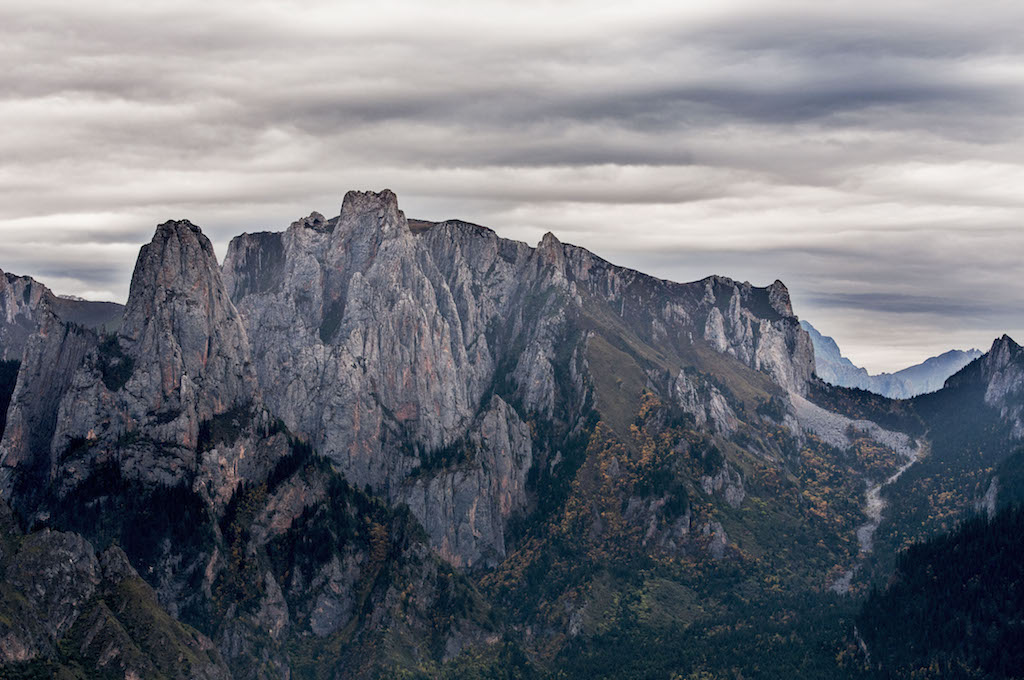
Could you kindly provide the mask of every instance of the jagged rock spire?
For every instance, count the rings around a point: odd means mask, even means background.
[[[210,241],[197,226],[186,220],[165,222],[158,227],[152,241],[141,249],[133,276],[120,339],[126,353],[134,358],[135,374],[133,378],[141,389],[131,390],[153,401],[150,407],[159,408],[167,401],[189,401],[185,392],[194,392],[194,405],[201,420],[237,405],[253,401],[257,391],[245,330],[223,284],[218,263]]]

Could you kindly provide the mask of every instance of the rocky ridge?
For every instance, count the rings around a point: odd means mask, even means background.
[[[532,450],[524,422],[562,419],[562,429],[571,431],[591,388],[585,365],[589,338],[580,328],[612,314],[619,324],[643,328],[646,343],[690,346],[695,340],[769,375],[785,389],[801,393],[814,368],[809,339],[798,327],[784,286],[778,281],[765,290],[717,277],[693,284],[675,284],[611,265],[583,249],[563,244],[548,233],[536,248],[497,237],[490,229],[454,220],[411,229],[391,191],[347,193],[339,217],[329,220],[316,213],[291,225],[284,233],[243,234],[232,241],[223,265],[225,285],[246,324],[258,376],[271,410],[334,462],[348,478],[410,506],[443,556],[460,565],[491,564],[504,555],[503,523],[527,505],[526,474],[532,463],[557,452]],[[457,472],[427,469],[440,452],[463,462]],[[717,415],[728,409],[719,397],[711,407]],[[566,383],[555,378],[559,371],[575,376]],[[555,411],[561,402],[568,417]],[[474,430],[489,423],[489,433]]]
[[[28,341],[38,330],[48,313],[52,313],[62,320],[92,329],[110,330],[118,327],[124,307],[120,304],[108,302],[97,302],[56,296],[44,285],[27,276],[20,276],[0,271],[0,360],[20,360]]]

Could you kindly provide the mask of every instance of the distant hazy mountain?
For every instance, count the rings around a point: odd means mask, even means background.
[[[833,338],[823,335],[806,321],[801,321],[801,325],[811,336],[815,357],[818,376],[827,382],[844,387],[855,387],[893,398],[907,398],[938,390],[943,386],[945,380],[982,354],[979,349],[961,350],[952,350],[918,364],[893,373],[870,375],[866,369],[857,366],[844,356]]]

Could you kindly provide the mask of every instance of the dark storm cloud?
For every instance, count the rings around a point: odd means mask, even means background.
[[[972,320],[998,318],[1009,310],[984,300],[973,302],[957,300],[942,297],[880,293],[866,293],[854,294],[832,293],[820,295],[811,295],[809,299],[815,303],[823,306],[837,308],[850,308],[894,314],[920,314]]]
[[[800,312],[879,369],[958,344],[986,344],[989,334],[1020,332],[1024,199],[1024,41],[1018,36],[1024,9],[1009,3],[863,2],[848,8],[821,3],[727,2],[714,9],[656,2],[633,6],[597,3],[329,3],[69,2],[41,0],[0,5],[0,267],[37,275],[62,292],[124,298],[137,247],[164,218],[189,216],[209,233],[220,253],[234,232],[282,227],[313,209],[335,214],[345,189],[392,187],[409,214],[430,218],[457,216],[497,228],[501,234],[533,242],[550,229],[613,260],[676,279],[722,273],[764,284],[778,277],[788,282]]]

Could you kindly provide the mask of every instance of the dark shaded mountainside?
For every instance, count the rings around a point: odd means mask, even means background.
[[[780,281],[764,289],[718,277],[680,285],[612,265],[549,234],[534,249],[463,221],[409,221],[387,192],[347,194],[338,218],[312,214],[281,232],[246,233],[234,239],[221,266],[199,228],[184,220],[162,224],[140,253],[121,324],[95,329],[61,316],[44,294],[31,308],[20,358],[5,364],[6,421],[0,446],[0,493],[12,510],[0,555],[5,587],[0,605],[0,655],[9,676],[311,678],[381,677],[760,677],[857,675],[874,672],[857,646],[852,624],[862,592],[892,571],[897,547],[952,527],[957,518],[1001,494],[1022,432],[1024,358],[1007,337],[932,395],[900,402],[823,383],[814,376],[814,354]],[[72,564],[91,564],[90,589],[72,591],[63,565],[73,543]],[[15,577],[41,562],[31,586]]]
[[[1018,505],[1002,509],[991,518],[981,516],[964,523],[956,531],[913,546],[900,556],[898,567],[886,591],[873,591],[856,622],[871,651],[870,665],[924,678],[962,677],[977,678],[1018,678],[1024,665],[1024,582],[1024,563],[1021,559],[1021,537],[1024,533],[1024,507]]]
[[[840,348],[832,337],[823,335],[806,320],[801,320],[801,327],[809,333],[814,350],[817,375],[826,382],[843,387],[859,388],[896,399],[905,399],[941,389],[948,378],[982,355],[981,350],[950,350],[940,355],[931,357],[920,363],[895,372],[870,375],[866,369],[854,365],[851,360],[842,355]]]

